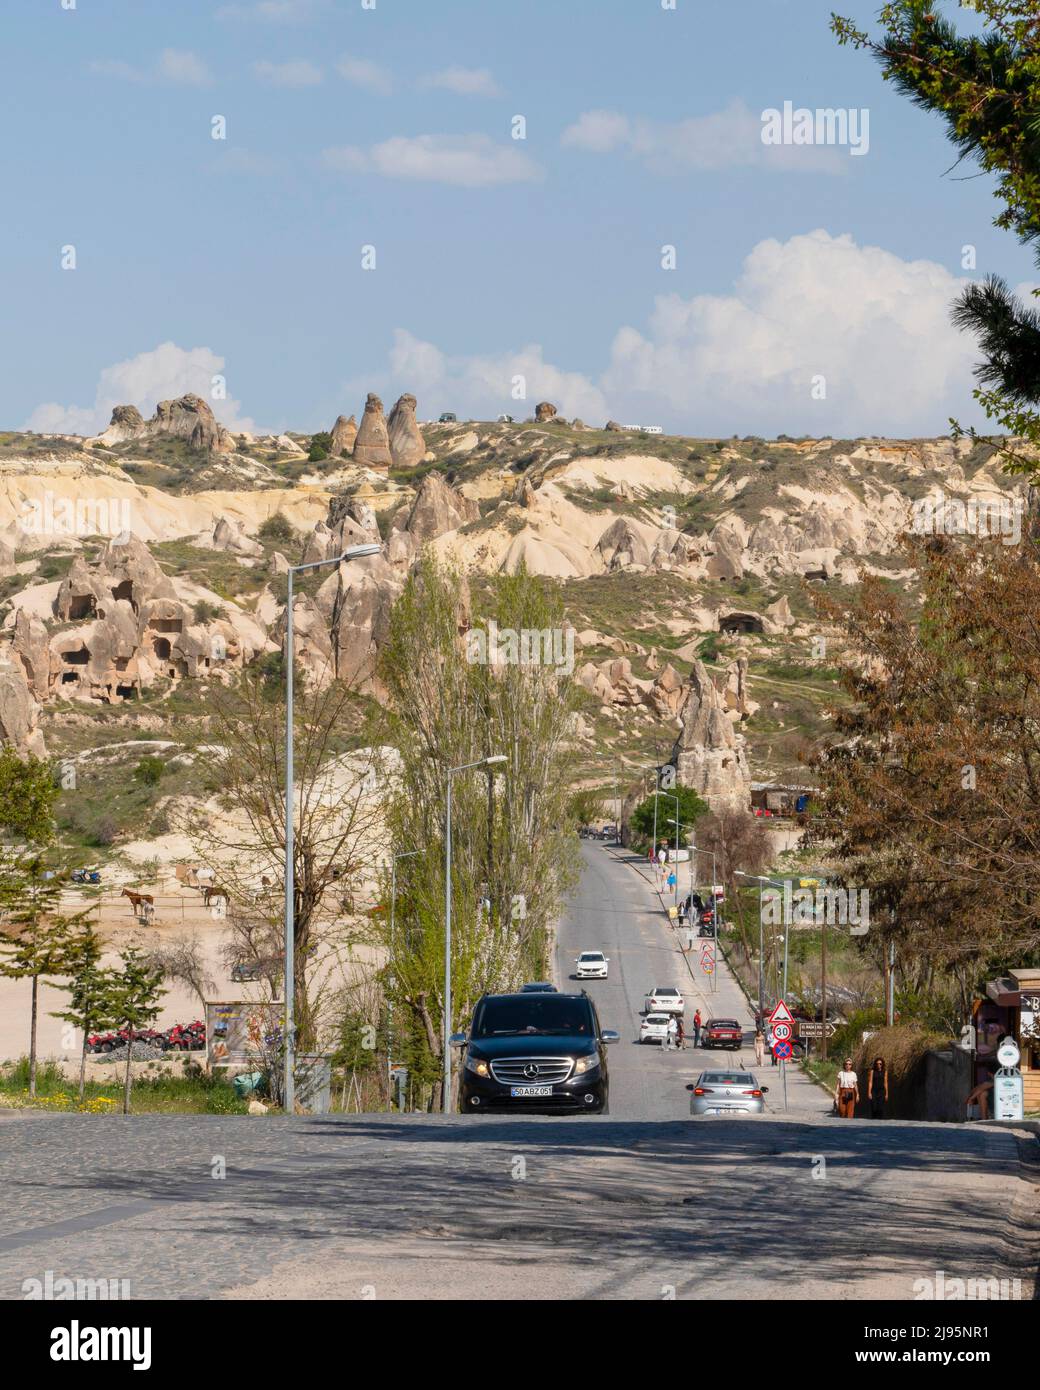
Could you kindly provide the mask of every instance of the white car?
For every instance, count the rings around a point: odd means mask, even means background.
[[[669,987],[656,987],[647,994],[645,1010],[647,1014],[656,1012],[680,1015],[684,1014],[685,1004],[683,995],[677,988]]]
[[[664,1045],[668,1040],[676,1037],[678,1029],[675,1017],[662,1012],[651,1012],[643,1018],[640,1025],[640,1043],[651,1041]]]
[[[600,951],[586,951],[581,953],[575,962],[577,978],[608,978],[609,959]]]

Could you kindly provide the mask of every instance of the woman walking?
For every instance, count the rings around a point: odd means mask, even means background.
[[[859,1101],[858,1077],[853,1067],[852,1058],[846,1057],[837,1077],[834,1100],[838,1115],[842,1118],[854,1118],[856,1105]]]
[[[868,1073],[867,1096],[870,1105],[871,1119],[879,1119],[884,1118],[884,1112],[889,1096],[888,1072],[886,1064],[882,1056],[876,1056]]]
[[[756,1064],[760,1068],[764,1063],[764,1036],[760,1028],[757,1028],[755,1034],[754,1045]]]

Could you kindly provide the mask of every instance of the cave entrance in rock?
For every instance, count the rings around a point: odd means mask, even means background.
[[[79,621],[96,616],[96,597],[92,594],[73,596],[70,600],[68,610],[68,620],[73,621]]]
[[[744,613],[732,613],[720,618],[719,629],[720,633],[732,635],[755,633],[760,634],[764,633],[764,624],[762,619],[756,615]]]
[[[169,660],[171,655],[171,643],[166,637],[157,637],[154,641],[154,651],[157,658],[163,661]]]
[[[127,579],[112,588],[112,598],[118,601],[122,600],[133,603],[133,587],[131,579]]]
[[[116,685],[116,697],[126,700],[137,698],[138,693],[136,685]]]
[[[62,652],[62,659],[66,665],[80,666],[84,666],[88,664],[90,659],[90,654],[87,648],[81,647],[79,650]]]

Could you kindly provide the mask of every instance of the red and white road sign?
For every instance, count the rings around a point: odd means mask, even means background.
[[[779,1022],[773,1025],[773,1030],[774,1038],[778,1041],[788,1041],[792,1036],[792,1025],[783,1022]]]
[[[794,1018],[787,1006],[785,1002],[781,999],[777,1003],[773,1010],[769,1016],[769,1021],[775,1025],[778,1022],[793,1024]]]

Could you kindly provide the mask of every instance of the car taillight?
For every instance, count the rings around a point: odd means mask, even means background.
[[[746,1094],[756,1098],[761,1098],[762,1094],[761,1090],[755,1089],[753,1090],[747,1090],[743,1091],[743,1094]]]
[[[708,1093],[708,1092],[705,1088],[697,1087],[693,1090],[695,1095],[702,1096]]]

